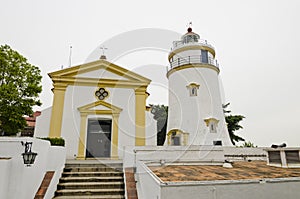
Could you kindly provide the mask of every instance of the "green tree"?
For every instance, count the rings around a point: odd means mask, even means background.
[[[160,105],[150,105],[151,107],[151,112],[154,116],[153,117],[157,122],[157,144],[158,146],[162,146],[163,145],[165,141],[167,128],[168,110],[168,106]]]
[[[12,135],[18,132],[23,129],[26,125],[26,120],[22,117],[25,115],[31,115],[33,112],[32,107],[35,105],[40,106],[41,102],[39,101],[38,96],[42,89],[41,84],[40,86],[42,76],[40,75],[40,71],[38,67],[34,66],[27,62],[27,59],[14,50],[8,45],[1,45],[0,48],[0,134]]]
[[[240,122],[245,118],[244,116],[240,115],[230,115],[231,111],[225,109],[230,105],[230,103],[226,103],[228,104],[223,105],[223,110],[225,115],[225,119],[227,124],[228,130],[231,140],[232,144],[235,145],[235,143],[241,141],[245,141],[245,139],[235,134],[235,130],[236,131],[243,128],[239,123]]]
[[[253,145],[255,144],[249,141],[247,141],[249,142],[245,141],[242,146],[243,147],[250,148],[254,148],[258,146]]]

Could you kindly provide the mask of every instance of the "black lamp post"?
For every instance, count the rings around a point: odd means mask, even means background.
[[[21,142],[24,147],[25,145],[25,151],[26,152],[22,153],[24,164],[28,166],[32,166],[30,165],[33,164],[37,155],[38,154],[31,151],[32,146],[32,142],[26,142],[24,143],[23,141]]]

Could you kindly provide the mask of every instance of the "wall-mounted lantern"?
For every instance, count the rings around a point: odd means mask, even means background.
[[[32,146],[32,142],[25,142],[24,144],[23,140],[21,143],[24,147],[25,145],[25,151],[26,152],[22,153],[24,164],[28,166],[31,166],[34,162],[37,155],[37,153],[31,151]]]

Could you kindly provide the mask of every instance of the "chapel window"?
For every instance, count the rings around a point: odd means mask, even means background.
[[[98,88],[100,89],[95,92],[95,96],[100,100],[104,100],[108,95],[108,91],[105,90],[105,88]]]

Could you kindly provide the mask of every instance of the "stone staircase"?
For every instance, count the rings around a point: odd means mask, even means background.
[[[54,199],[106,199],[124,199],[124,178],[123,174],[122,163],[100,163],[96,161],[92,163],[87,162],[85,163],[68,163],[66,164],[56,191]]]

